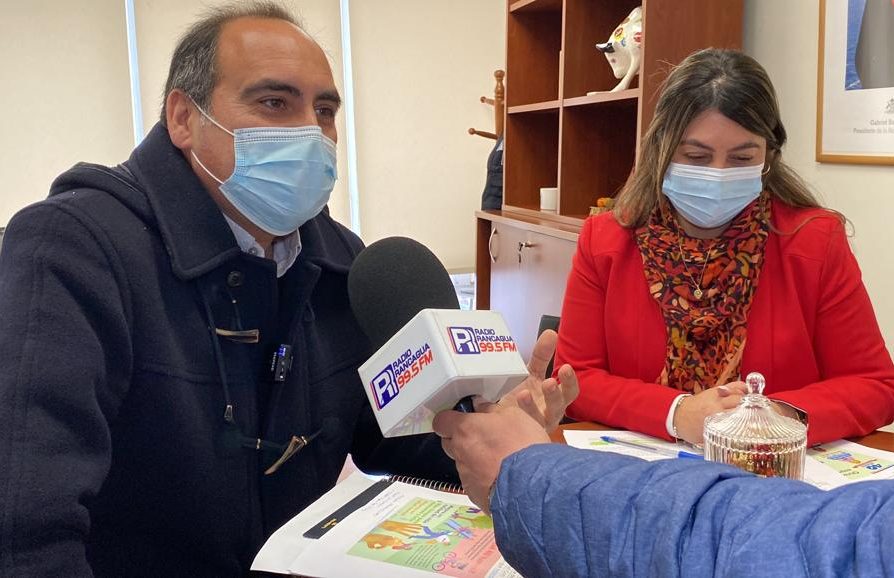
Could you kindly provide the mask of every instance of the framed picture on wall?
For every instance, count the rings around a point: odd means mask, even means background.
[[[868,164],[894,164],[894,48],[894,0],[820,0],[819,51],[816,159],[821,162]]]

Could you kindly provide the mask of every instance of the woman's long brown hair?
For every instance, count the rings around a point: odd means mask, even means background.
[[[649,128],[644,137],[636,170],[618,195],[613,211],[618,222],[627,227],[638,227],[645,224],[661,198],[663,177],[688,125],[702,112],[715,109],[747,130],[766,139],[767,147],[764,188],[781,202],[794,207],[823,208],[805,182],[783,162],[781,151],[787,137],[780,115],[775,91],[765,70],[756,60],[737,50],[704,49],[690,55],[675,68],[666,79]],[[840,213],[829,211],[843,221]]]

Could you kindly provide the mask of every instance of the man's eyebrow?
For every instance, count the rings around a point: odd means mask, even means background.
[[[244,99],[249,99],[260,93],[267,92],[283,92],[295,97],[301,97],[303,94],[299,88],[287,83],[270,79],[263,79],[248,86],[241,91],[241,97]],[[333,103],[337,109],[341,106],[342,100],[337,90],[324,90],[316,95],[315,101],[327,101]]]
[[[326,101],[330,102],[335,105],[336,108],[341,108],[342,100],[339,94],[336,90],[327,90],[321,92],[317,94],[315,101]]]
[[[300,90],[296,87],[287,83],[270,79],[263,79],[248,86],[242,90],[240,95],[243,99],[247,99],[259,93],[268,91],[277,92],[284,92],[299,98],[302,94]]]

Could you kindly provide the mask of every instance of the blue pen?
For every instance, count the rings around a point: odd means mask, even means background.
[[[619,439],[611,436],[600,436],[604,442],[621,445],[646,451],[671,457],[693,459],[704,459],[702,455],[694,453],[669,449],[662,447],[658,447],[635,441]]]

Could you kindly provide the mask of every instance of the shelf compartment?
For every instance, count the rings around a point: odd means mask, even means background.
[[[564,94],[573,96],[584,95],[592,91],[608,91],[615,87],[620,80],[615,78],[611,67],[604,54],[594,46],[608,40],[614,31],[635,7],[644,3],[640,0],[616,0],[596,2],[592,0],[566,0],[564,84]],[[632,89],[638,86],[639,76],[631,84]]]
[[[673,67],[694,51],[707,47],[740,49],[742,45],[742,31],[745,3],[741,0],[706,3],[702,0],[649,0],[644,5],[648,31],[644,30],[644,57],[640,71],[641,85],[643,89],[641,106],[642,126],[646,127],[652,120],[659,90],[667,75]]]
[[[537,112],[554,112],[558,110],[560,104],[560,100],[552,100],[550,101],[512,106],[508,108],[508,114],[515,114]]]
[[[638,88],[614,92],[603,92],[593,95],[587,95],[563,99],[563,107],[587,106],[626,100],[631,100],[635,101],[639,99],[642,90]]]
[[[561,12],[562,8],[562,0],[511,0],[509,6],[509,13],[534,12],[552,12],[556,11]]]
[[[538,190],[542,187],[557,187],[558,175],[559,118],[558,109],[550,112],[507,115],[505,131],[504,168],[504,205],[539,211],[540,202]]]
[[[562,10],[554,12],[509,12],[507,31],[507,70],[512,70],[512,74],[506,77],[506,103],[508,107],[551,101],[559,99],[559,78],[562,37]]]
[[[622,99],[606,102],[599,106],[577,106],[565,108],[563,112],[561,175],[559,202],[559,214],[581,216],[586,215],[599,197],[614,197],[626,181],[634,166],[636,145],[638,99]]]

